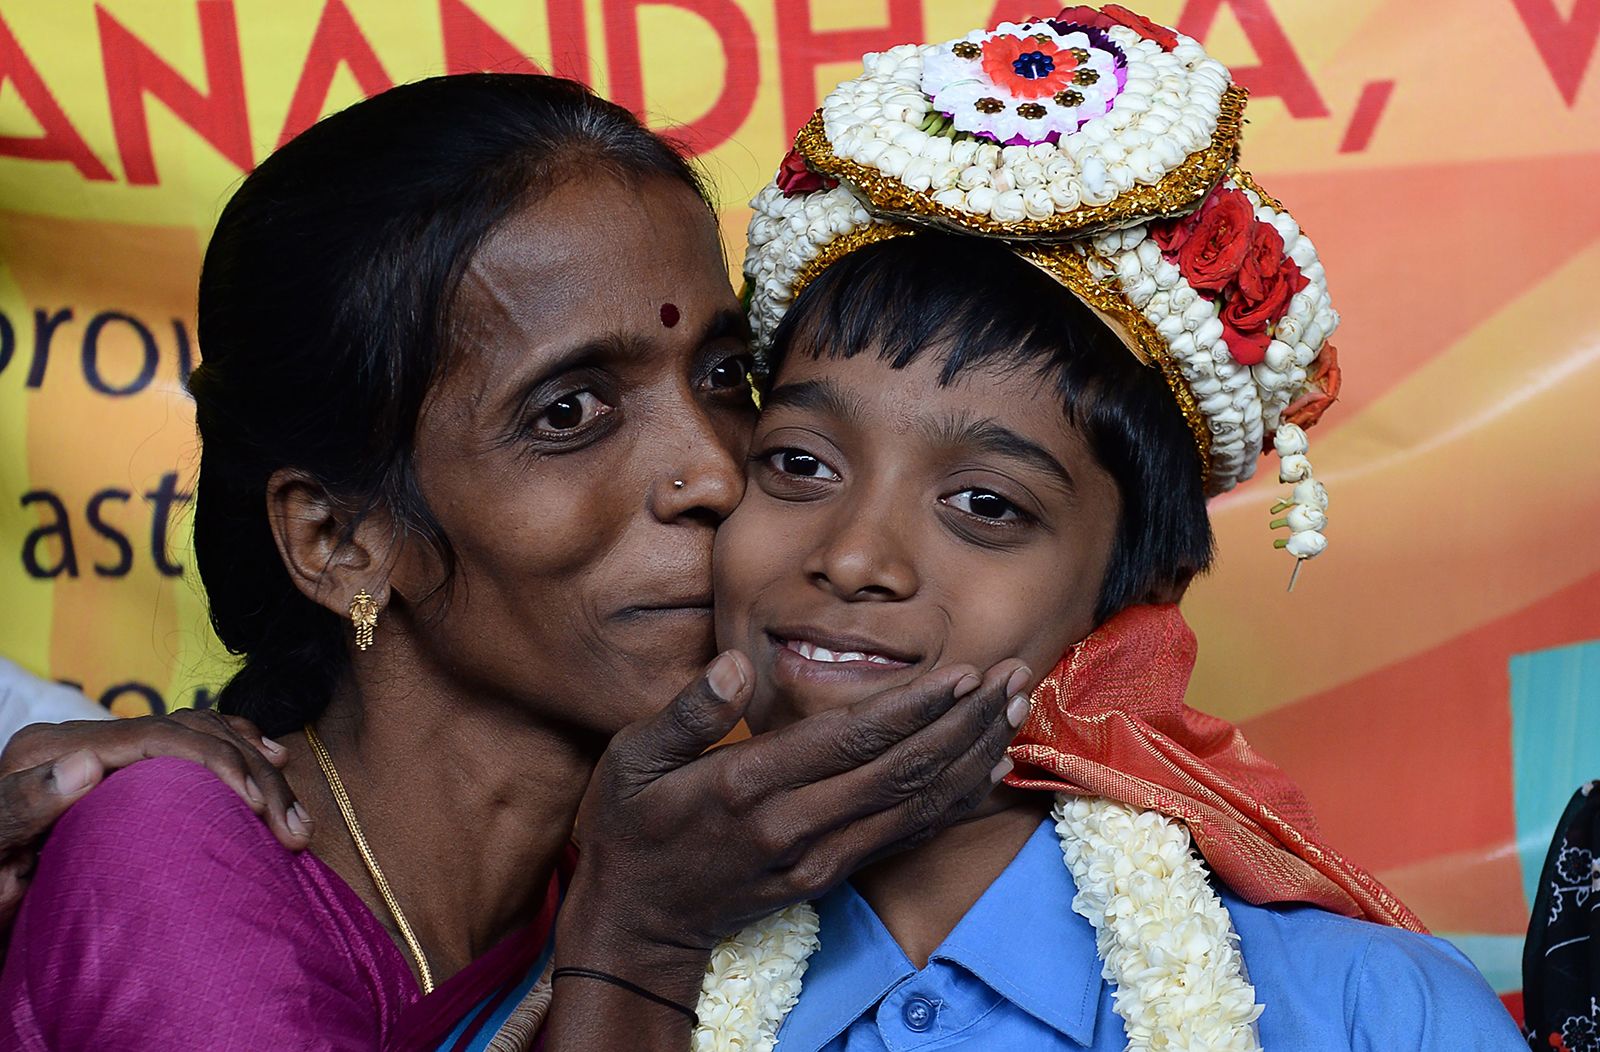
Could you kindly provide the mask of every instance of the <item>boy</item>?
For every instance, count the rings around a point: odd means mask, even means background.
[[[751,655],[758,685],[748,716],[757,731],[854,701],[941,664],[1020,656],[1046,676],[1013,755],[1020,767],[974,814],[910,853],[873,864],[816,906],[789,909],[722,945],[707,971],[696,1048],[920,1049],[1522,1048],[1516,1029],[1480,976],[1371,878],[1316,842],[1303,799],[1228,726],[1182,708],[1194,642],[1173,605],[1212,556],[1204,499],[1248,477],[1269,436],[1295,489],[1279,544],[1300,561],[1321,552],[1326,497],[1312,479],[1303,435],[1336,388],[1325,283],[1313,249],[1277,204],[1232,167],[1241,101],[1194,42],[1110,7],[869,57],[866,74],[835,91],[755,207],[750,248],[751,314],[772,378],[751,452],[748,494],[718,534],[715,562],[718,642]],[[1169,133],[1194,148],[1163,161],[1156,136]]]

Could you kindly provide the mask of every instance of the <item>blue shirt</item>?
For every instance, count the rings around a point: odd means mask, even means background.
[[[1070,908],[1076,888],[1062,856],[1054,824],[1046,820],[920,970],[909,961],[867,903],[847,884],[818,902],[821,945],[803,979],[801,997],[780,1031],[777,1052],[927,1052],[953,1050],[1084,1050],[1122,1052],[1127,1044],[1121,1019],[1115,1014],[1091,925]],[[1263,1015],[1257,1026],[1266,1052],[1527,1050],[1517,1028],[1489,986],[1460,952],[1441,940],[1305,907],[1256,907],[1219,888],[1236,930]]]

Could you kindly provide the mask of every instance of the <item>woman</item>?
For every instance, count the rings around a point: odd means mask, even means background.
[[[863,859],[968,807],[1003,773],[1007,701],[1029,677],[1013,660],[987,672],[953,667],[841,716],[695,759],[734,726],[752,687],[748,659],[725,653],[698,675],[712,647],[708,565],[714,528],[739,499],[751,420],[744,321],[725,276],[713,215],[688,165],[624,111],[554,78],[483,74],[404,85],[325,120],[262,163],[226,206],[205,259],[198,310],[205,361],[192,377],[202,448],[195,546],[219,637],[245,659],[219,704],[275,736],[308,856],[291,856],[216,777],[194,765],[159,760],[110,777],[56,827],[13,935],[0,1000],[20,1047],[436,1047],[485,1037],[553,959],[563,987],[546,1028],[545,1048],[683,1048],[707,952],[718,935],[833,883]],[[694,680],[667,710],[617,737],[583,808],[576,867],[562,861],[591,773],[617,731],[662,710],[673,688]]]

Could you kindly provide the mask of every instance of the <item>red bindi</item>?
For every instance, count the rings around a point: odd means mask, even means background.
[[[674,327],[679,322],[681,315],[679,308],[674,304],[667,302],[662,305],[660,309],[660,317],[663,325],[669,329]]]

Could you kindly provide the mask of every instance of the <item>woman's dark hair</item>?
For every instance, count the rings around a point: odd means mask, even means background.
[[[243,665],[221,692],[219,708],[251,718],[269,735],[298,728],[321,713],[350,658],[343,620],[302,595],[284,567],[264,513],[267,481],[280,468],[303,470],[347,508],[351,525],[380,506],[439,553],[447,581],[454,565],[450,545],[417,489],[411,458],[420,408],[448,358],[457,292],[465,268],[482,243],[510,214],[576,172],[600,170],[625,178],[662,177],[678,180],[707,200],[704,188],[685,158],[626,111],[569,80],[537,75],[478,74],[434,78],[394,88],[322,120],[266,159],[242,184],[224,209],[206,253],[199,290],[198,332],[204,360],[190,380],[202,445],[195,522],[195,553],[217,634]]]
[[[921,232],[865,246],[827,268],[803,291],[776,331],[768,365],[774,376],[786,355],[797,349],[818,356],[849,357],[871,348],[894,368],[903,368],[927,352],[940,356],[940,384],[950,384],[967,368],[1030,369],[1057,388],[1068,420],[1086,436],[1091,451],[1116,482],[1123,508],[1095,615],[1096,624],[1155,593],[1185,584],[1212,563],[1213,540],[1205,505],[1200,456],[1194,437],[1158,370],[1144,366],[1089,308],[1049,276],[995,241],[947,233]]]

